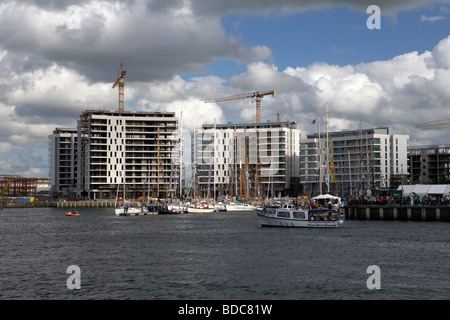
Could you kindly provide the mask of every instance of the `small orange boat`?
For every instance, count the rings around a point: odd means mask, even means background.
[[[80,214],[75,211],[70,211],[72,212],[68,212],[67,211],[66,216],[80,216],[78,215]]]

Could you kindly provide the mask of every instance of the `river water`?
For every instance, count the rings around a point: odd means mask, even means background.
[[[224,300],[237,299],[241,300],[368,299],[450,299],[450,224],[444,222],[346,221],[339,229],[314,229],[266,228],[259,225],[256,213],[225,213],[138,216],[124,217],[115,216],[112,209],[79,209],[80,217],[65,217],[66,209],[31,208],[27,209],[3,209],[0,213],[0,299],[115,299]],[[67,283],[72,274],[67,272],[67,267],[78,265],[80,289],[69,289]],[[377,282],[382,289],[369,289],[367,283],[372,274],[367,272],[367,268],[374,265],[379,267]]]

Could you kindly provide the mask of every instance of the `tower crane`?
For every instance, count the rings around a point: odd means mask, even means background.
[[[120,112],[124,111],[124,78],[126,74],[126,72],[123,68],[123,64],[121,63],[120,69],[120,73],[116,81],[112,87],[113,88],[115,88],[118,84],[119,86],[119,110]]]
[[[9,184],[12,180],[13,179],[9,179],[6,183],[5,187],[3,189],[0,194],[0,198],[1,196],[2,198],[5,193],[7,189]]]
[[[418,124],[416,127],[426,127],[435,126],[446,125],[450,124],[450,119],[442,119],[440,120],[432,121]]]
[[[275,96],[276,95],[276,91],[274,90],[272,91],[264,92],[260,92],[258,91],[240,94],[235,95],[227,97],[212,99],[206,100],[205,103],[220,102],[226,101],[243,99],[250,98],[255,98],[256,100],[256,123],[259,123],[261,119],[261,100],[264,96],[269,95]]]

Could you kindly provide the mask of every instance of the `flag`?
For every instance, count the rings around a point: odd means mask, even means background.
[[[315,124],[316,120],[315,118],[312,122],[312,124]]]

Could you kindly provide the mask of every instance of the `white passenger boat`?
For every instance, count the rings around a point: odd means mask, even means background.
[[[123,206],[125,207],[115,208],[115,214],[121,216],[139,215],[143,215],[146,213],[144,209],[141,207],[135,207],[129,206],[131,207]]]
[[[231,204],[226,204],[226,211],[230,212],[245,211],[256,211],[257,209],[257,207],[247,204],[239,204],[229,203]]]
[[[295,227],[323,227],[330,228],[337,227],[344,222],[340,220],[336,211],[331,209],[297,209],[292,205],[286,204],[274,212],[268,211],[257,213],[261,226]]]

